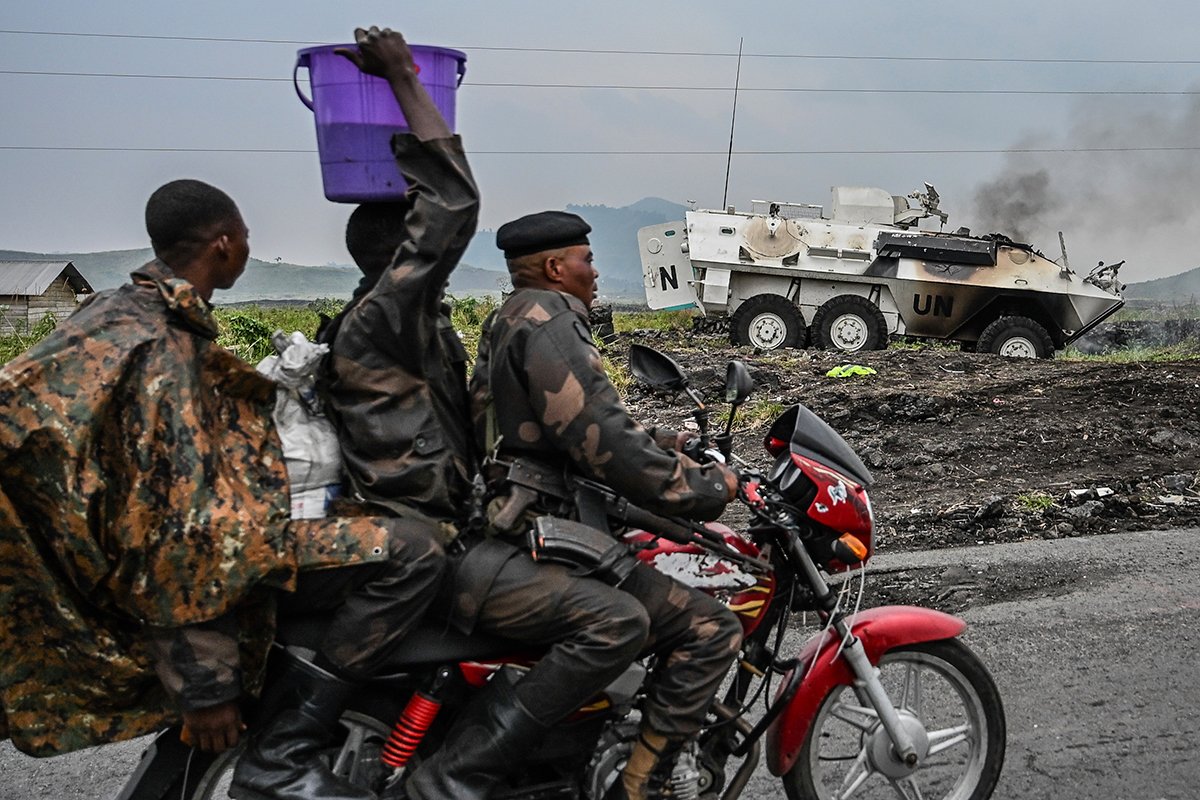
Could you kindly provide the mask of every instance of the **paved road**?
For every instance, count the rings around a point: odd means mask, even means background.
[[[1075,580],[1050,597],[1033,597],[969,609],[964,615],[971,627],[966,638],[991,667],[1005,701],[1009,730],[1007,763],[995,797],[1017,800],[1053,797],[1057,800],[1139,798],[1147,800],[1189,800],[1200,797],[1200,672],[1195,662],[1200,638],[1200,530],[1188,530],[1040,542],[935,554],[936,558],[973,568],[1009,570],[1022,563],[1041,566],[1053,563]]]
[[[951,567],[955,582],[972,575],[1017,576],[1053,565],[1071,580],[1046,591],[1026,590],[1021,599],[971,607],[963,614],[971,626],[965,638],[991,668],[1005,701],[1008,721],[1008,756],[996,798],[1007,800],[1092,800],[1096,799],[1189,800],[1200,797],[1200,670],[1195,663],[1200,633],[1200,529],[1047,541],[878,557],[873,566],[877,572],[926,569],[938,574]],[[141,743],[134,742],[36,762],[0,744],[0,800],[48,800],[113,797],[137,760]],[[780,784],[760,771],[747,790],[746,797],[783,798]]]

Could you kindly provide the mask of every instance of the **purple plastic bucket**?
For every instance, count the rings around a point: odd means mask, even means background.
[[[325,197],[331,201],[353,203],[402,199],[406,188],[391,152],[390,141],[393,134],[409,128],[388,83],[384,79],[364,74],[350,61],[334,52],[338,48],[354,49],[355,45],[345,44],[306,48],[298,52],[293,78],[297,95],[314,114]],[[420,80],[445,118],[451,130],[455,130],[456,91],[465,73],[466,55],[458,50],[430,46],[410,45]],[[300,68],[307,68],[312,92],[311,99],[304,94],[298,80]]]

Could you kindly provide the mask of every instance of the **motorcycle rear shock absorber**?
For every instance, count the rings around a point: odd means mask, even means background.
[[[383,763],[394,770],[404,767],[416,751],[442,706],[441,695],[451,673],[444,667],[438,670],[430,688],[426,691],[415,691],[397,720],[382,750],[380,758]]]

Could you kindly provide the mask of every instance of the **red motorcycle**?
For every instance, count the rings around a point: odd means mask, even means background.
[[[1001,771],[1005,749],[1005,718],[997,687],[982,662],[957,638],[967,627],[958,618],[926,608],[897,606],[859,610],[867,563],[873,553],[873,516],[866,490],[872,476],[844,439],[803,405],[792,406],[772,424],[764,442],[775,463],[763,475],[732,455],[733,417],[754,386],[746,367],[735,360],[727,370],[728,421],[722,434],[708,435],[708,411],[674,360],[636,344],[629,353],[632,372],[657,389],[686,392],[696,401],[697,455],[740,462],[740,500],[751,517],[747,531],[650,514],[583,480],[576,483],[607,498],[608,517],[626,528],[623,538],[641,561],[720,598],[741,620],[746,636],[737,666],[698,739],[682,751],[672,777],[672,797],[731,800],[742,795],[766,750],[766,766],[792,800],[871,798],[984,800],[992,795]],[[454,718],[479,689],[505,671],[521,672],[537,658],[503,641],[461,637],[432,626],[418,629],[396,656],[392,673],[371,682],[343,716],[346,739],[327,754],[333,771],[386,797],[400,792],[407,770],[437,747]],[[635,663],[600,696],[560,725],[496,796],[512,800],[603,799],[616,787],[638,729],[640,689],[653,664]],[[212,758],[184,747],[173,729],[155,739],[120,800],[179,797],[201,800],[225,797],[237,750]],[[282,620],[260,711],[269,716],[283,693],[276,681],[287,659],[311,657],[324,623],[321,619]],[[811,612],[821,626],[793,657],[786,656],[793,617]],[[825,575],[844,577],[835,589]]]

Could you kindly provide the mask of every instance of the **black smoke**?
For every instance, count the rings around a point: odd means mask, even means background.
[[[1054,133],[1027,135],[1006,157],[1002,172],[975,189],[971,227],[975,233],[998,232],[1039,247],[1053,257],[1058,255],[1057,231],[1064,231],[1072,268],[1086,273],[1099,259],[1110,263],[1124,259],[1128,262],[1122,276],[1131,283],[1193,269],[1200,262],[1194,237],[1200,226],[1200,98],[1192,95],[1182,102],[1170,95],[1131,101],[1108,97],[1075,108],[1064,128]],[[1050,150],[1055,152],[1023,152],[1019,150]]]
[[[1035,171],[1002,176],[976,189],[974,201],[978,219],[983,221],[977,232],[1002,233],[1019,242],[1028,242],[1037,230],[1037,221],[1050,218],[1059,204],[1059,200],[1052,191],[1050,172],[1044,168]]]

